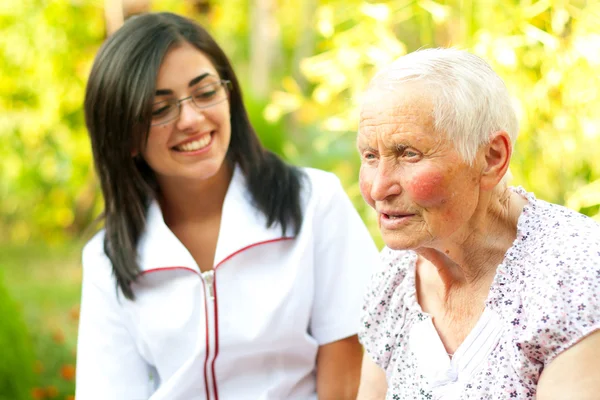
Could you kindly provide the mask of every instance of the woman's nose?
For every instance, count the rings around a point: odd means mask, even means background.
[[[180,103],[179,116],[177,123],[177,128],[182,131],[189,130],[195,127],[196,124],[204,119],[205,117],[203,110],[199,109],[192,103],[191,99],[187,99]]]
[[[371,196],[374,201],[382,201],[391,196],[399,195],[402,191],[402,187],[400,183],[400,175],[396,166],[382,160],[379,163],[376,169],[371,187]]]

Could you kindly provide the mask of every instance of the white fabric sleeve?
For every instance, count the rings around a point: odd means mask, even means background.
[[[313,188],[314,195],[320,197],[314,223],[315,251],[314,258],[315,289],[310,331],[320,345],[339,340],[357,334],[359,327],[363,296],[371,271],[377,264],[379,259],[377,249],[366,227],[342,187],[337,177],[331,175],[324,186]],[[321,190],[325,193],[315,193]]]
[[[117,298],[117,291],[108,258],[100,251],[96,241],[96,246],[86,246],[83,253],[83,275],[81,305],[77,349],[76,388],[76,399],[81,400],[105,400],[110,399],[137,400],[148,399],[150,390],[150,368],[137,351],[134,339],[126,327],[123,310],[118,302],[125,298],[121,294]],[[95,247],[96,251],[90,249]]]

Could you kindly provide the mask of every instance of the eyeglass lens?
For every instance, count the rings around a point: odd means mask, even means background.
[[[208,108],[221,102],[227,99],[227,92],[226,87],[229,81],[215,81],[207,84],[195,89],[191,96],[181,99],[171,99],[157,102],[153,104],[151,126],[158,125],[169,122],[178,118],[180,113],[181,102],[190,99],[195,106],[200,109]]]

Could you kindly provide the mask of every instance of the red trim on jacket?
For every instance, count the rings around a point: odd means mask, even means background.
[[[201,280],[203,287],[204,294],[205,318],[205,329],[206,345],[204,367],[204,378],[206,395],[206,399],[209,400],[210,398],[208,380],[207,372],[207,368],[209,353],[210,346],[209,337],[209,330],[208,325],[209,327],[208,314],[208,307],[206,297],[206,286],[203,278]],[[214,381],[214,376],[213,379]]]
[[[214,267],[215,270],[224,263],[242,252],[256,246],[275,242],[295,239],[295,237],[281,237],[283,238],[278,238],[252,244],[238,250],[228,256],[224,259],[218,264]]]
[[[216,270],[213,276],[213,295],[214,299],[213,303],[214,309],[214,320],[215,342],[215,354],[213,358],[211,367],[212,373],[213,383],[213,387],[216,400],[219,398],[218,393],[216,376],[215,371],[215,362],[217,358],[219,350],[219,342],[218,337],[219,339],[218,328],[218,308],[217,301]]]
[[[182,266],[172,266],[170,267],[164,267],[156,268],[144,271],[141,271],[141,275],[144,275],[148,273],[164,271],[169,270],[186,270],[194,273],[199,276],[199,272],[191,268]]]
[[[219,349],[218,316],[218,306],[216,280],[216,269],[237,255],[251,248],[261,245],[295,239],[295,237],[282,237],[265,241],[254,243],[238,250],[228,256],[216,265],[213,269],[214,273],[213,278],[213,283],[212,287],[214,300],[213,300],[215,327],[214,325],[215,341],[215,354],[211,363],[211,371],[213,382],[213,387],[215,399],[218,400],[218,390],[215,369],[215,363],[218,355]],[[206,353],[204,365],[204,376],[206,395],[206,399],[210,400],[210,394],[207,371],[210,348],[209,334],[208,307],[206,296],[207,295],[205,282],[200,273],[192,268],[180,266],[174,266],[172,267],[164,267],[143,271],[142,274],[168,270],[185,270],[193,272],[201,278],[204,292],[206,343]]]
[[[218,400],[218,392],[215,368],[215,363],[218,355],[219,349],[218,319],[218,311],[217,288],[216,284],[217,278],[216,270],[227,261],[246,250],[261,245],[282,241],[296,239],[293,237],[282,237],[252,244],[236,251],[228,256],[214,267],[213,286],[214,307],[215,321],[215,325],[214,329],[215,333],[215,354],[211,364],[211,369],[213,380],[213,386],[216,400]]]

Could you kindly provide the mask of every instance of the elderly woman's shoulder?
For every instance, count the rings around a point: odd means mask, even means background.
[[[590,218],[565,207],[529,197],[530,203],[524,210],[519,222],[517,238],[507,257],[507,263],[519,271],[513,270],[514,276],[521,276],[525,291],[532,298],[540,297],[542,303],[557,297],[566,298],[576,293],[594,293],[600,289],[600,224]]]
[[[600,251],[600,224],[591,218],[563,206],[537,199],[529,194],[529,204],[524,210],[519,222],[518,234],[535,243],[538,249],[545,249],[554,253],[558,252],[571,255],[575,252],[589,253],[595,249]]]
[[[395,250],[385,247],[380,254],[381,261],[378,268],[373,275],[364,297],[359,334],[359,338],[365,349],[375,363],[385,370],[396,347],[397,332],[403,329],[407,316],[416,310],[420,309],[417,302],[414,281],[414,268],[417,256],[413,251]]]
[[[600,299],[597,295],[600,290],[600,225],[590,218],[562,206],[536,199],[532,194],[522,191],[529,202],[519,218],[517,236],[512,246],[506,253],[504,262],[499,266],[496,282],[491,289],[490,302],[508,324],[514,337],[512,341],[520,346],[522,352],[532,359],[547,363],[582,338],[600,327]]]
[[[594,269],[600,269],[600,224],[588,217],[565,207],[536,199],[525,221],[520,226],[520,236],[524,239],[524,243],[530,242],[526,247],[528,253],[534,257],[540,265],[545,265],[544,269],[553,266],[567,274],[577,270],[580,274],[582,269]]]
[[[405,270],[412,266],[416,260],[417,256],[415,252],[410,250],[394,250],[386,246],[380,251],[380,260],[382,265],[387,265],[388,267]]]
[[[518,223],[517,238],[507,253],[500,272],[513,278],[507,279],[520,287],[516,292],[525,293],[533,300],[537,298],[543,304],[552,296],[569,297],[577,286],[581,291],[592,292],[600,289],[600,225],[592,219],[562,206],[536,199],[533,195],[527,194],[529,203],[524,209]]]
[[[600,290],[600,225],[592,219],[567,208],[539,200],[530,200],[530,205],[525,209],[519,224],[518,237],[506,260],[506,269],[501,273],[506,273],[506,285],[501,290],[505,298],[500,299],[501,309],[515,327],[516,342],[521,343],[523,351],[531,357],[546,364],[583,337],[600,328],[600,300],[597,295]]]
[[[417,256],[415,252],[408,250],[394,250],[385,246],[380,253],[380,261],[378,267],[374,273],[372,279],[380,285],[391,286],[397,286],[409,275],[413,272],[416,264]]]

